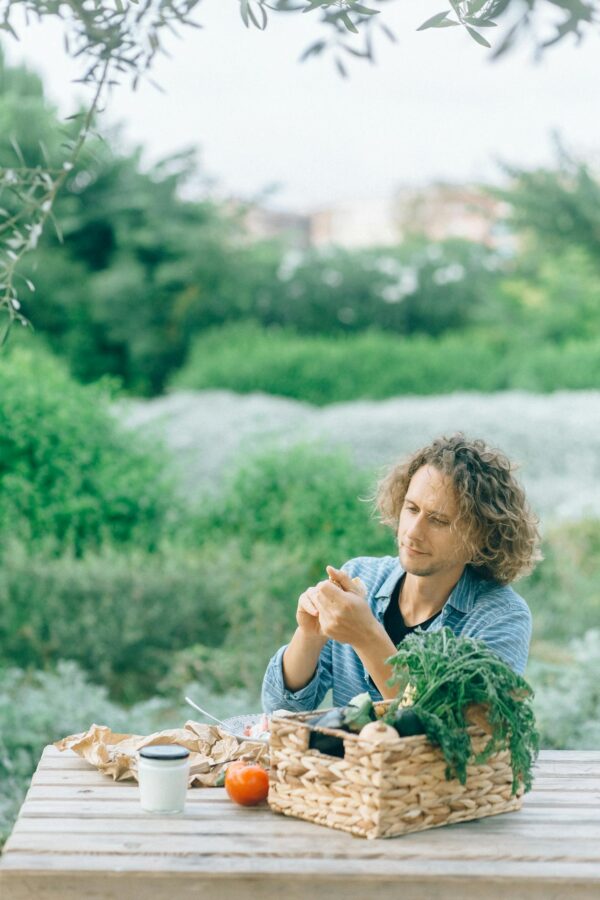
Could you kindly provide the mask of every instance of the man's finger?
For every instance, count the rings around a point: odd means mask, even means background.
[[[300,600],[300,604],[303,610],[307,613],[314,616],[318,616],[318,610],[314,602],[309,593],[310,592],[306,592],[301,595]]]
[[[344,571],[331,566],[327,566],[326,569],[330,580],[346,591],[355,591],[356,589],[350,577]]]
[[[364,598],[367,596],[367,588],[359,577],[352,578],[343,571],[331,566],[327,566],[330,582],[334,583],[339,586],[342,590],[354,593]]]

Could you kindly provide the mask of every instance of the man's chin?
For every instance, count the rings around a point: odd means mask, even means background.
[[[427,576],[435,573],[435,567],[432,568],[428,559],[418,560],[420,559],[411,556],[401,549],[399,556],[400,562],[404,571],[412,575]]]

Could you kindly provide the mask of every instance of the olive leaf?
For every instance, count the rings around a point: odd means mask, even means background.
[[[474,40],[479,44],[487,48],[491,48],[491,44],[481,35],[473,28],[467,25],[466,28],[467,31]]]
[[[422,31],[432,27],[437,28],[442,27],[455,26],[459,24],[459,23],[447,18],[449,12],[445,11],[434,15],[427,20],[420,26],[417,29],[417,31]]]

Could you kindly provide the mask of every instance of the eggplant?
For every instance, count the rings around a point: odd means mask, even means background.
[[[307,724],[311,725],[311,732],[309,738],[309,749],[315,749],[325,754],[342,758],[344,754],[343,738],[333,735],[325,734],[319,731],[314,730],[315,726],[339,730],[348,730],[344,725],[344,721],[345,707],[330,710],[313,719],[307,720]]]
[[[401,737],[405,737],[423,734],[425,733],[425,729],[417,713],[411,708],[401,708],[392,723],[393,726]]]

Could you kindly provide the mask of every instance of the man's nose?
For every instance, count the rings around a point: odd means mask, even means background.
[[[406,533],[408,537],[413,537],[417,539],[422,535],[425,522],[424,516],[422,514],[418,514],[412,521],[408,528]]]

